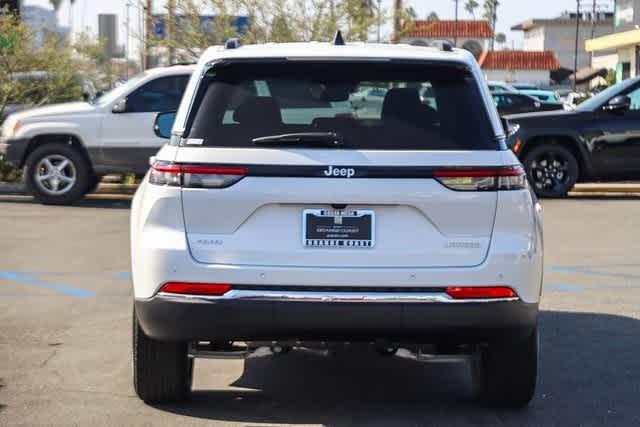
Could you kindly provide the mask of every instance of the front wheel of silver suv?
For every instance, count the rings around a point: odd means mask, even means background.
[[[538,352],[538,334],[536,329],[533,333],[525,338],[511,342],[494,343],[480,349],[476,359],[472,363],[471,368],[474,393],[480,401],[494,407],[517,408],[527,405],[533,397],[537,380]]]
[[[90,182],[91,172],[90,167],[82,154],[69,145],[61,144],[45,144],[37,148],[29,154],[25,162],[24,171],[25,182],[28,192],[43,204],[69,204],[83,197],[87,190]]]

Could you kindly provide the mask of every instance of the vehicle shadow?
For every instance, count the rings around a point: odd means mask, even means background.
[[[55,209],[56,208],[89,208],[112,209],[130,209],[131,205],[131,196],[123,195],[107,196],[98,196],[90,195],[88,197],[75,202],[69,205],[58,206],[52,205],[42,205],[43,207]],[[0,195],[0,203],[27,204],[40,204],[35,199],[30,196],[18,195]]]
[[[0,378],[0,390],[5,386],[3,378]],[[6,407],[6,405],[1,403],[0,404],[0,412],[2,412]]]
[[[295,423],[335,425],[488,425],[638,425],[640,418],[638,399],[640,395],[640,358],[636,356],[640,345],[640,320],[612,315],[545,311],[541,313],[541,374],[536,396],[529,407],[518,411],[487,409],[471,400],[469,370],[465,365],[429,365],[354,349],[326,357],[297,352],[282,356],[271,356],[247,359],[242,376],[231,385],[241,389],[222,391],[198,390],[187,404],[157,405],[157,409],[190,417],[228,422],[277,424]]]
[[[603,201],[618,200],[622,201],[633,200],[640,200],[640,195],[636,194],[628,194],[614,193],[612,194],[570,194],[568,197],[560,199],[541,199],[544,201],[560,200],[563,201],[579,201],[583,200],[588,201]]]

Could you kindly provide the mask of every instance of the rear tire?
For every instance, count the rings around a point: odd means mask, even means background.
[[[188,357],[188,347],[186,343],[178,342],[164,342],[155,340],[147,336],[141,328],[134,310],[133,319],[133,376],[134,388],[138,396],[147,403],[160,403],[181,401],[186,399],[190,396],[193,374],[193,358]]]
[[[25,159],[24,174],[27,191],[41,203],[62,205],[69,204],[82,198],[86,192],[91,182],[91,173],[90,166],[82,154],[67,144],[46,144],[38,147]]]
[[[515,342],[493,344],[480,349],[479,358],[472,362],[471,368],[473,389],[474,393],[479,400],[491,406],[509,408],[519,408],[527,405],[534,395],[537,379],[538,349],[538,334],[536,329],[529,337]]]
[[[528,179],[536,195],[540,197],[553,198],[558,198],[565,197],[575,184],[579,175],[579,167],[578,162],[573,153],[562,145],[549,143],[546,143],[536,146],[527,153],[523,162]]]

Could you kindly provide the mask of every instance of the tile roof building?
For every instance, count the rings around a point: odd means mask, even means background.
[[[405,25],[404,32],[400,38],[401,42],[417,45],[429,45],[435,42],[444,41],[448,42],[453,46],[461,47],[466,49],[477,55],[488,48],[489,42],[493,37],[494,33],[488,21],[484,20],[416,20],[409,25]]]
[[[478,61],[488,80],[505,81],[510,82],[517,81],[524,82],[547,83],[550,81],[550,72],[561,67],[554,51],[525,51],[505,50],[503,51],[485,51],[479,56]]]

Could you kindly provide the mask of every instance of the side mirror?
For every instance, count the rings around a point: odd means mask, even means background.
[[[176,115],[175,111],[171,112],[166,112],[158,113],[155,120],[154,127],[154,131],[157,136],[161,138],[169,139],[171,136],[171,132]]]
[[[122,98],[124,99],[121,99],[113,105],[112,109],[112,113],[122,113],[126,112],[126,98]]]
[[[620,112],[629,110],[631,106],[631,100],[629,96],[624,95],[620,95],[613,98],[606,104],[603,106],[603,110],[607,111],[616,112]]]

